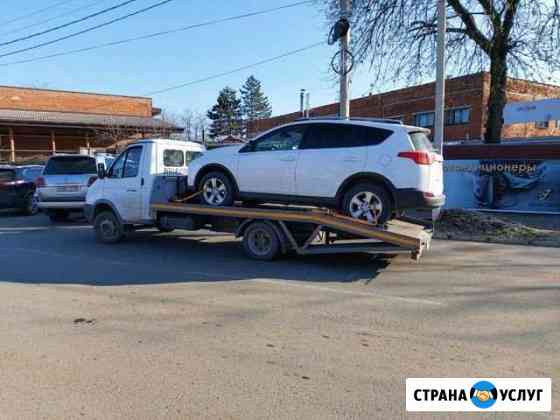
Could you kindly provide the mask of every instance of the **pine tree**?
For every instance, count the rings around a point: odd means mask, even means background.
[[[212,121],[210,129],[210,137],[215,138],[221,136],[231,136],[238,137],[242,135],[243,131],[243,123],[241,107],[241,100],[237,98],[236,91],[229,87],[225,87],[218,95],[217,102],[207,114],[208,118]]]
[[[264,94],[261,87],[261,82],[253,76],[251,75],[240,90],[242,102],[242,109],[245,125],[246,126],[256,120],[268,118],[271,116],[272,112],[271,106],[268,99]]]

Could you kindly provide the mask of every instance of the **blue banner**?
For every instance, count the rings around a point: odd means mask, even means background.
[[[553,213],[560,214],[560,161],[556,160],[450,160],[445,162],[444,168],[445,174],[444,180],[447,199],[445,208],[454,209],[471,209],[535,213]]]

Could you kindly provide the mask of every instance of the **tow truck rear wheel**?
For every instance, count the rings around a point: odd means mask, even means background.
[[[246,230],[243,237],[243,247],[247,256],[253,259],[264,261],[271,261],[277,258],[281,253],[281,242],[275,230],[269,224],[262,222],[253,222]]]
[[[94,227],[97,240],[102,243],[111,244],[117,243],[123,239],[125,235],[125,229],[113,212],[109,211],[103,211],[96,216],[94,222]]]

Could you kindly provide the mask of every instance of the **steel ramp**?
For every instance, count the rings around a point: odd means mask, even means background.
[[[172,203],[156,204],[151,205],[152,211],[159,212],[244,219],[267,220],[282,222],[308,223],[332,230],[354,235],[364,238],[377,240],[389,244],[398,246],[415,253],[421,253],[425,249],[429,249],[431,234],[424,226],[398,220],[391,221],[384,227],[374,226],[367,222],[358,220],[326,210],[317,209],[273,206],[267,207],[243,207],[239,206],[225,207],[214,207],[197,204]]]

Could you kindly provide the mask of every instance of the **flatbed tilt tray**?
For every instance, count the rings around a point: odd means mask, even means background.
[[[410,254],[413,259],[418,260],[424,251],[429,249],[433,230],[421,222],[411,219],[396,219],[389,222],[384,226],[375,226],[369,223],[344,216],[329,210],[286,206],[262,206],[246,207],[239,205],[228,207],[213,207],[205,205],[178,202],[151,204],[151,210],[159,225],[164,227],[194,230],[205,228],[213,230],[233,233],[237,237],[242,237],[243,250],[251,258],[261,260],[271,260],[292,250],[301,255],[353,253],[388,254]]]

